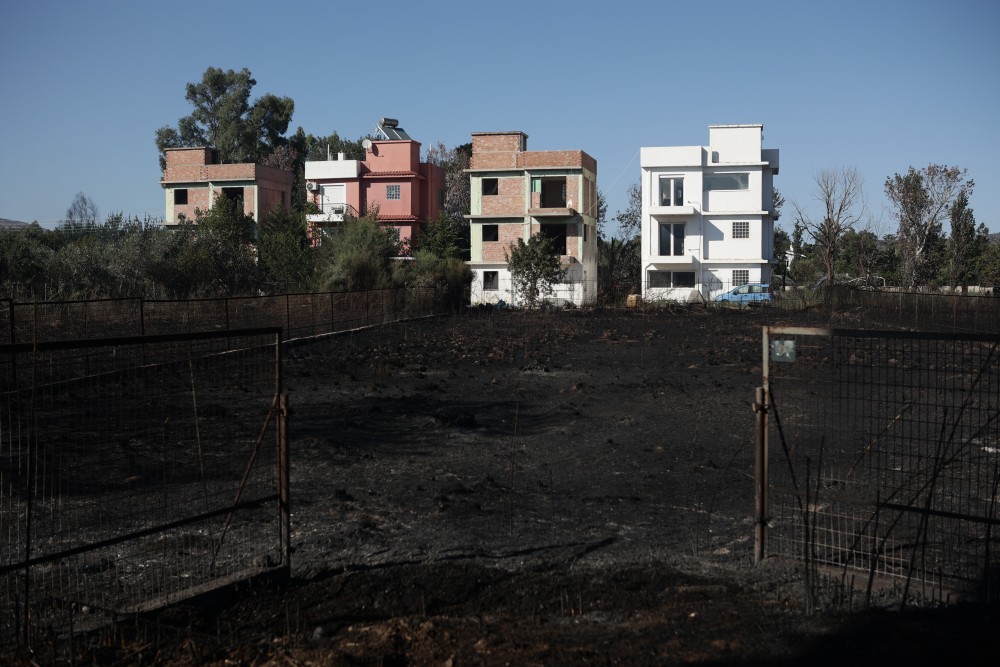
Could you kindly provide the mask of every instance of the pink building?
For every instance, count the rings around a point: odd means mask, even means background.
[[[219,164],[217,150],[207,147],[166,149],[166,166],[161,183],[166,195],[166,225],[177,225],[183,220],[194,221],[198,209],[205,211],[211,208],[217,196],[224,194],[240,203],[244,212],[256,221],[277,206],[289,209],[293,177],[290,172],[253,163],[231,164]]]
[[[440,166],[420,162],[420,143],[410,138],[394,119],[382,118],[376,129],[378,138],[365,140],[366,156],[364,160],[346,160],[341,153],[334,159],[305,162],[305,176],[309,199],[319,208],[320,213],[308,215],[311,230],[335,226],[349,216],[361,217],[377,208],[380,223],[397,230],[401,241],[405,243],[418,234],[427,221],[439,217],[443,202],[445,173]]]

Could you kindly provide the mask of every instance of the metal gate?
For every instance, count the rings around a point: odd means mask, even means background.
[[[783,556],[819,566],[830,566],[869,585],[885,576],[893,578],[905,604],[908,598],[947,599],[954,594],[990,598],[996,595],[1000,521],[997,504],[1000,479],[1000,337],[993,335],[960,335],[889,331],[765,327],[763,331],[763,386],[757,390],[756,557]]]

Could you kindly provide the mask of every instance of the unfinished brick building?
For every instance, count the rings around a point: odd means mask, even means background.
[[[544,234],[554,242],[566,273],[566,281],[555,286],[555,294],[549,297],[558,303],[581,305],[592,302],[596,296],[597,272],[596,209],[597,205],[596,160],[581,150],[527,151],[527,134],[513,131],[472,133],[472,157],[469,171],[471,182],[471,266],[474,276],[471,300],[473,304],[499,302],[516,303],[506,259],[510,245],[536,234]]]
[[[244,212],[259,223],[261,217],[277,206],[289,209],[293,177],[290,172],[253,163],[219,164],[217,151],[209,147],[174,148],[165,150],[166,164],[161,183],[166,195],[166,225],[176,225],[185,220],[193,222],[199,209],[204,211],[210,209],[218,196],[225,195],[237,201]]]

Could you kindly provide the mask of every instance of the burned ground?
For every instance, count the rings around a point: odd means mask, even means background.
[[[826,611],[806,614],[803,577],[794,564],[753,565],[753,391],[760,383],[762,325],[818,323],[810,313],[695,309],[646,313],[572,311],[531,313],[491,310],[403,323],[290,346],[285,353],[284,378],[291,408],[293,580],[285,585],[249,585],[166,611],[123,646],[92,647],[86,657],[99,662],[177,664],[524,665],[843,662],[939,657],[968,662],[997,656],[985,640],[996,614],[966,607],[908,613]]]

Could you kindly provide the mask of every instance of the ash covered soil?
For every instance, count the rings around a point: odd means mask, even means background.
[[[287,584],[250,585],[163,612],[157,623],[184,631],[92,651],[93,661],[156,664],[358,665],[819,664],[945,659],[954,664],[996,660],[996,612],[968,607],[928,610],[806,613],[803,575],[794,565],[753,562],[753,393],[761,378],[761,327],[768,324],[820,324],[808,314],[777,310],[684,310],[648,312],[563,311],[559,312],[474,311],[293,344],[285,352],[284,379],[291,409],[293,579]]]

